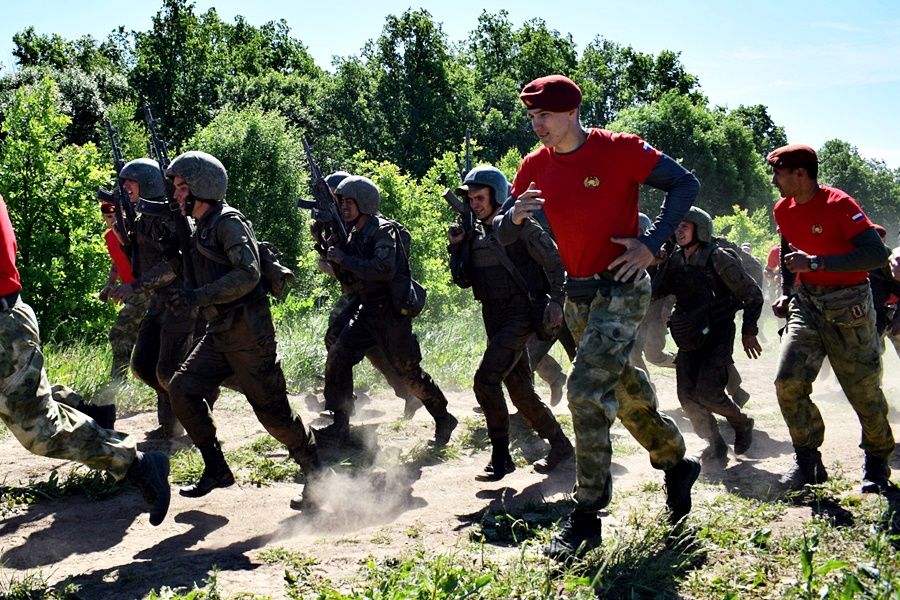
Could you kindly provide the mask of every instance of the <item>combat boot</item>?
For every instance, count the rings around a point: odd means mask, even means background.
[[[139,489],[144,499],[149,506],[149,520],[152,525],[157,526],[164,520],[170,504],[169,469],[169,458],[161,452],[149,452],[145,453],[138,451],[126,475],[127,479]]]
[[[745,454],[749,449],[752,443],[752,438],[754,426],[754,421],[751,417],[743,428],[735,428],[734,450],[735,454]]]
[[[444,414],[435,418],[435,436],[432,444],[436,447],[445,446],[449,441],[454,430],[458,426],[458,421],[450,412],[445,412]]]
[[[554,382],[550,384],[551,393],[550,400],[550,406],[555,406],[559,404],[562,399],[565,392],[565,388],[567,381],[567,377],[565,373],[561,373]]]
[[[171,440],[185,435],[185,430],[177,418],[171,406],[169,395],[160,393],[157,400],[157,416],[159,424],[159,436],[164,439]]]
[[[561,463],[574,457],[575,453],[572,444],[560,429],[553,437],[548,440],[551,447],[547,456],[533,463],[533,467],[536,472],[544,474],[553,470]]]
[[[291,498],[290,507],[295,510],[315,510],[318,504],[312,491],[313,482],[318,480],[322,473],[322,463],[319,462],[319,453],[314,443],[310,443],[302,454],[295,459],[306,476],[306,484],[303,488],[303,492]]]
[[[552,536],[550,542],[543,547],[543,554],[553,559],[563,561],[584,556],[588,552],[601,544],[602,538],[601,519],[597,512],[582,511],[576,508],[560,525],[559,531]]]
[[[99,405],[88,404],[81,400],[75,409],[90,417],[102,428],[112,430],[114,429],[116,418],[116,408],[115,404]]]
[[[180,489],[179,492],[181,496],[192,498],[203,497],[215,489],[229,487],[235,483],[234,477],[225,459],[224,455],[218,442],[214,442],[208,445],[198,446],[204,461],[204,470],[199,480],[195,483]]]
[[[516,468],[509,451],[509,437],[505,436],[491,441],[492,445],[491,461],[485,466],[484,471],[489,474],[491,480],[497,481],[503,478],[507,474],[512,473]]]
[[[891,489],[892,485],[889,479],[891,471],[886,460],[875,456],[866,452],[864,462],[862,484],[861,489],[862,493],[883,493]]]
[[[666,505],[669,511],[669,520],[673,525],[678,523],[690,512],[692,505],[691,490],[701,471],[701,466],[699,461],[693,458],[683,458],[679,463],[664,472],[666,495]]]
[[[338,446],[344,446],[349,444],[350,438],[350,429],[349,420],[350,416],[348,412],[341,410],[335,410],[333,413],[333,423],[330,425],[321,429],[315,430],[315,438],[321,443],[325,445]]]
[[[817,450],[795,446],[795,463],[791,470],[780,479],[779,483],[789,491],[798,491],[807,485],[821,484],[829,479],[822,460],[821,453]]]
[[[701,462],[705,464],[712,463],[722,463],[726,461],[728,452],[727,444],[723,438],[718,434],[715,439],[709,441],[707,446],[702,451],[700,455]]]

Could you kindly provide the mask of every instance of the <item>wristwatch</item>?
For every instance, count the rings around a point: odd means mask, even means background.
[[[818,271],[821,267],[821,262],[818,256],[808,256],[809,269],[812,271]]]

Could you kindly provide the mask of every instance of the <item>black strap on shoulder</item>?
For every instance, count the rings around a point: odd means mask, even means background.
[[[501,264],[507,270],[514,281],[523,291],[527,296],[530,301],[534,300],[530,289],[524,278],[509,258],[504,249],[492,233],[488,234],[491,249],[494,249]]]

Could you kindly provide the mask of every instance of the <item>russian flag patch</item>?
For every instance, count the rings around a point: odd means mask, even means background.
[[[854,222],[856,222],[864,218],[864,213],[860,212],[851,217]]]

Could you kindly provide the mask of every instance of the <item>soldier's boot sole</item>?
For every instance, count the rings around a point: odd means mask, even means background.
[[[701,465],[699,461],[693,458],[684,458],[678,465],[665,471],[666,505],[669,512],[668,517],[671,524],[676,524],[689,514],[692,507],[691,490],[701,471]]]
[[[171,494],[168,477],[170,468],[168,456],[160,452],[138,452],[134,461],[127,474],[128,479],[138,487],[145,501],[149,506],[149,522],[154,526],[158,525],[165,519],[170,503]]]

